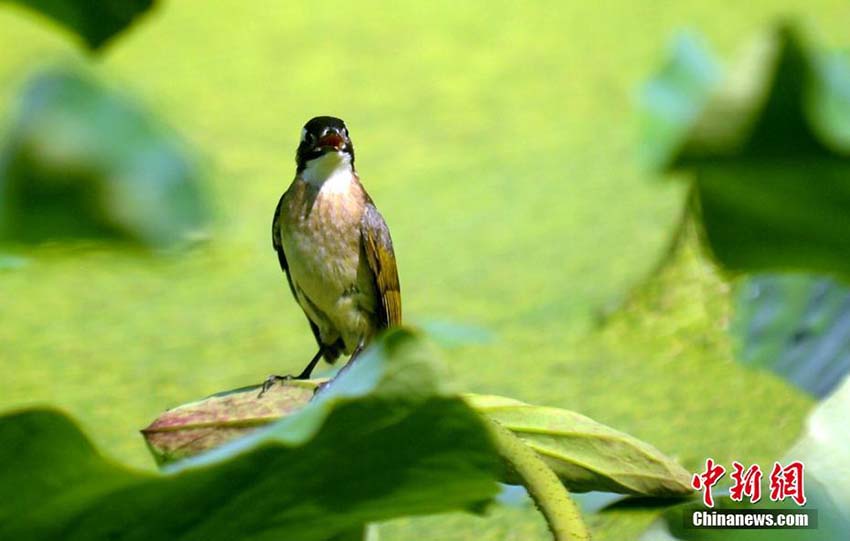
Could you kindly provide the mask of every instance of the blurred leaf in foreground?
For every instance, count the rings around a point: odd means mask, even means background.
[[[828,278],[806,275],[791,274],[787,275],[758,275],[749,277],[738,286],[735,315],[732,330],[738,344],[739,353],[736,357],[746,364],[772,370],[813,395],[823,397],[835,388],[850,369],[850,289]]]
[[[581,415],[562,409],[535,406],[503,397],[468,394],[464,397],[473,408],[511,431],[540,456],[570,491],[608,491],[633,495],[671,497],[691,494],[690,474],[674,461],[653,447],[621,432],[609,428]],[[166,463],[198,453],[250,432],[298,409],[311,399],[316,381],[277,384],[258,401],[256,388],[241,389],[175,408],[162,415],[144,431],[147,442],[158,462]],[[506,479],[515,484],[518,479]]]
[[[461,398],[443,389],[430,351],[409,331],[397,330],[388,334],[330,387],[300,411],[207,453],[170,465],[164,475],[132,471],[102,458],[70,419],[53,411],[38,410],[12,414],[0,420],[0,538],[21,540],[68,539],[146,540],[151,539],[263,539],[324,540],[362,530],[363,524],[399,516],[479,508],[496,495],[499,463],[483,421]]]
[[[89,48],[95,50],[103,46],[106,42],[129,26],[134,20],[152,7],[155,0],[4,0],[10,3],[26,7],[50,19],[80,36]]]
[[[29,242],[78,237],[99,237],[128,239],[156,248],[170,248],[200,237],[209,217],[208,200],[203,190],[203,170],[194,155],[183,141],[150,113],[128,98],[106,87],[85,73],[56,67],[38,74],[25,89],[0,153],[0,234],[8,241]]]
[[[847,417],[850,412],[850,377],[844,377],[843,381],[832,394],[823,400],[814,410],[807,421],[806,429],[801,438],[788,453],[788,457],[803,461],[806,466],[806,474],[814,476],[821,481],[838,508],[843,511],[848,528],[850,528],[850,434]]]
[[[0,253],[0,271],[4,271],[17,270],[22,268],[27,265],[27,260],[24,258],[12,255]]]
[[[731,270],[797,269],[850,276],[850,221],[847,216],[850,200],[850,66],[840,57],[826,55],[809,47],[793,27],[783,24],[764,37],[743,57],[740,65],[725,78],[714,77],[713,63],[702,50],[699,54],[676,54],[646,88],[650,96],[663,91],[670,95],[667,102],[697,105],[699,114],[670,114],[658,107],[645,108],[645,126],[666,122],[667,130],[645,129],[644,153],[657,168],[692,171],[700,214],[708,244],[719,261]],[[689,84],[682,84],[680,73],[690,74]],[[709,72],[701,78],[692,74]]]
[[[670,58],[657,75],[645,85],[641,98],[641,105],[644,110],[640,151],[642,162],[654,168],[663,168],[669,166],[669,161],[678,153],[683,142],[687,139],[691,126],[697,119],[711,96],[712,90],[720,80],[721,70],[701,39],[694,34],[682,34],[673,43],[668,54]]]

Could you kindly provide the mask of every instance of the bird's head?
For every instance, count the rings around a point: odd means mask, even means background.
[[[298,171],[303,171],[311,161],[322,158],[331,159],[338,158],[340,162],[347,161],[353,168],[354,158],[354,149],[346,126],[343,120],[329,116],[317,116],[308,121],[302,129],[300,143],[297,150],[296,159]]]

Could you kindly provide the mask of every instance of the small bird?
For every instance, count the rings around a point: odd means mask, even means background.
[[[263,387],[264,391],[278,379],[308,379],[320,357],[333,364],[341,354],[350,355],[349,367],[373,337],[384,329],[401,324],[402,317],[400,288],[394,251],[388,227],[361,183],[354,167],[355,155],[347,127],[340,118],[321,116],[310,119],[303,128],[296,156],[296,176],[278,203],[272,223],[272,242],[293,296],[304,312],[318,344],[318,351],[298,376],[271,376]]]

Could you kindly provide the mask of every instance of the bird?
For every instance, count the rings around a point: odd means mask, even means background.
[[[269,376],[261,394],[276,381],[283,379],[309,379],[320,358],[332,364],[343,354],[351,357],[340,372],[351,366],[370,341],[381,332],[402,323],[401,295],[395,254],[388,226],[361,182],[355,167],[354,148],[345,121],[331,116],[316,116],[304,124],[296,154],[296,176],[279,200],[272,222],[272,244],[293,296],[305,314],[319,349],[297,376]]]

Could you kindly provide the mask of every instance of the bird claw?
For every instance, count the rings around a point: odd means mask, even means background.
[[[294,376],[290,375],[270,375],[263,383],[260,391],[257,397],[258,399],[260,398],[279,381],[290,381],[296,379]]]

